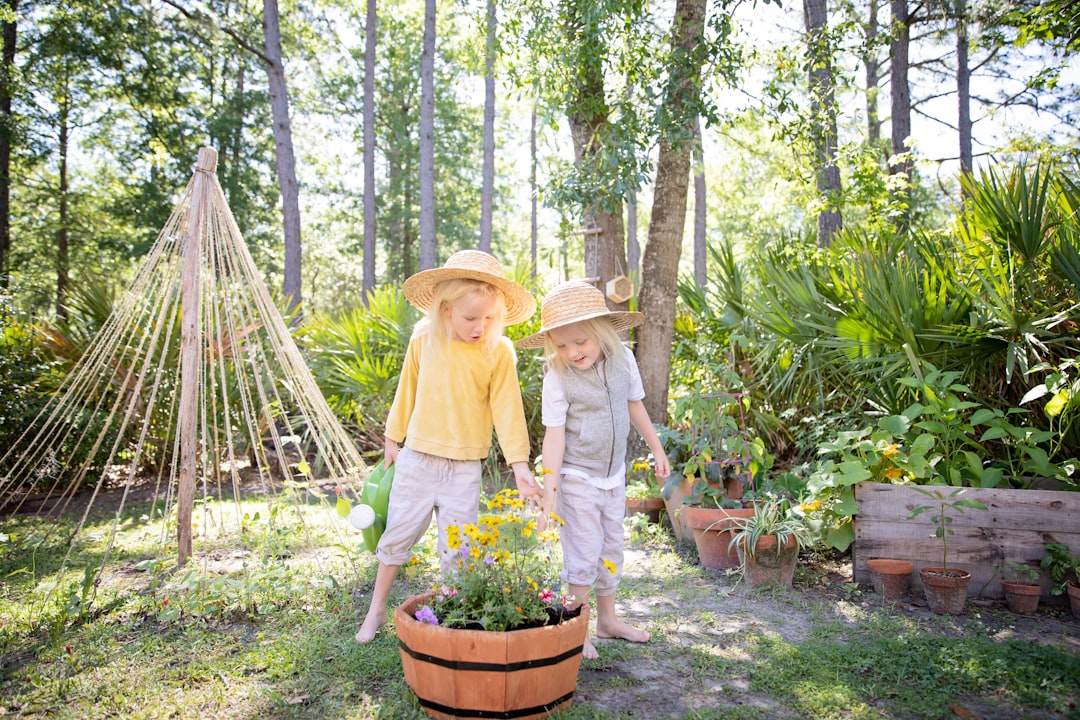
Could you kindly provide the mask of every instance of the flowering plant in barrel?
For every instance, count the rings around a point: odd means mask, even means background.
[[[565,599],[559,595],[561,554],[558,544],[561,520],[554,515],[546,530],[540,532],[537,522],[515,490],[505,489],[486,502],[487,512],[479,517],[476,524],[452,525],[447,530],[448,546],[457,556],[456,572],[434,588],[432,597],[416,611],[415,618],[421,622],[447,627],[502,631],[559,623],[568,616],[564,609]]]

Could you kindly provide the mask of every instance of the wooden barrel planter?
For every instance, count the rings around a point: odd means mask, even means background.
[[[394,611],[394,620],[405,679],[427,715],[438,720],[469,718],[501,718],[520,720],[545,717],[555,711],[570,706],[575,691],[582,650],[588,628],[588,604],[583,605],[580,616],[556,625],[502,632],[448,628],[421,623],[412,616],[433,594],[427,593],[410,597]]]

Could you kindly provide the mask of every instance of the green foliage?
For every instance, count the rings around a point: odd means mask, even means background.
[[[1002,569],[1002,576],[1004,581],[1020,584],[1037,584],[1039,579],[1039,569],[1025,562],[1006,561]]]
[[[627,473],[626,498],[631,499],[642,500],[660,497],[661,489],[655,474],[652,455],[636,458],[629,463]]]
[[[1071,582],[1080,583],[1080,560],[1072,554],[1067,546],[1062,543],[1047,543],[1044,548],[1046,552],[1040,562],[1040,567],[1048,572],[1053,582],[1052,594],[1060,595],[1066,592],[1066,585]]]
[[[811,537],[803,518],[793,511],[786,499],[773,497],[753,504],[754,514],[748,518],[733,518],[729,521],[732,532],[729,548],[738,548],[749,557],[756,557],[758,541],[763,537],[773,535],[777,538],[776,552],[787,546],[791,539],[795,540],[800,550],[810,545]]]
[[[302,345],[316,381],[331,406],[339,416],[357,425],[367,450],[381,453],[383,445],[383,426],[396,390],[399,373],[413,328],[420,315],[405,299],[398,288],[386,286],[369,293],[366,306],[357,306],[337,319],[315,316],[308,318],[298,332],[298,340]]]
[[[925,487],[913,486],[914,490],[932,499],[935,503],[916,507],[907,515],[908,519],[913,519],[924,512],[936,510],[938,512],[930,518],[935,529],[933,535],[941,540],[942,554],[942,568],[947,570],[947,538],[955,533],[950,526],[955,521],[951,513],[963,513],[965,508],[983,510],[987,509],[984,504],[976,500],[957,497],[966,491],[966,488],[956,488],[947,493],[939,487]]]
[[[10,448],[30,425],[44,405],[48,391],[55,385],[55,378],[50,382],[45,382],[55,370],[56,364],[39,342],[39,329],[23,315],[13,310],[10,296],[0,292],[0,447]]]

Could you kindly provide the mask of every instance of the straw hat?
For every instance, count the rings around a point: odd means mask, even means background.
[[[451,255],[442,267],[419,272],[409,277],[403,285],[403,291],[407,299],[416,307],[425,312],[430,309],[437,284],[449,279],[470,279],[488,283],[499,289],[505,297],[506,313],[505,324],[510,325],[522,322],[530,318],[535,311],[536,302],[533,296],[522,286],[506,278],[503,267],[499,261],[488,253],[476,250],[462,250]]]
[[[519,348],[539,348],[544,346],[546,333],[554,329],[592,318],[608,317],[617,333],[644,323],[644,315],[639,312],[612,311],[608,309],[603,293],[591,284],[581,281],[571,281],[556,286],[543,301],[541,308],[541,330],[516,342]]]

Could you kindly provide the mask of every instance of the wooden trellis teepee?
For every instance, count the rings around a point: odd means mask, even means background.
[[[0,455],[0,514],[30,511],[59,517],[79,493],[92,492],[73,533],[82,530],[94,501],[104,488],[123,483],[123,494],[98,577],[107,560],[131,487],[151,483],[164,517],[175,519],[178,566],[197,554],[192,531],[194,497],[222,498],[229,489],[238,506],[233,519],[224,511],[200,524],[202,533],[217,532],[222,536],[239,529],[242,474],[256,478],[267,497],[289,487],[299,503],[324,495],[316,490],[329,477],[338,491],[357,497],[366,471],[359,452],[323,398],[247,249],[216,176],[216,151],[202,147],[192,179],[131,285],[64,384],[19,441]],[[139,476],[148,467],[156,467],[156,477]]]

